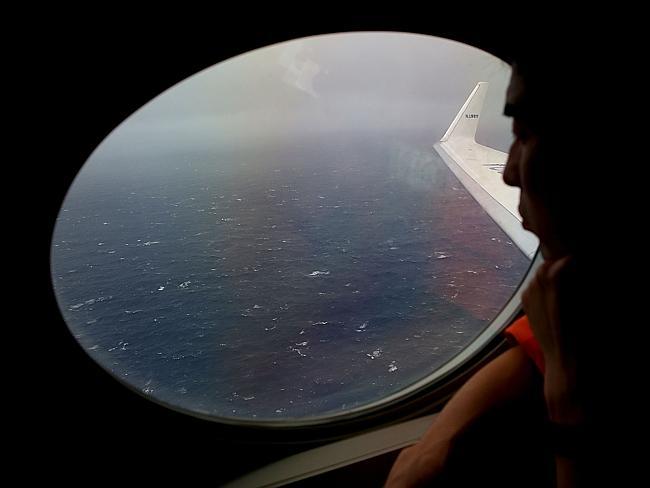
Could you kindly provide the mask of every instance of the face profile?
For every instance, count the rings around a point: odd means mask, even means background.
[[[524,81],[518,74],[515,65],[506,95],[505,115],[509,115],[513,117],[512,128],[514,139],[508,154],[508,158],[503,175],[503,180],[507,185],[517,187],[521,190],[518,210],[522,217],[522,226],[537,235],[540,240],[540,249],[545,259],[563,256],[563,246],[558,242],[552,219],[548,211],[549,189],[539,182],[547,180],[548,167],[542,155],[542,146],[539,134],[527,122],[522,109],[526,89]]]

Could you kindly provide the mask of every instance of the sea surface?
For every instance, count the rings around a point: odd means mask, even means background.
[[[52,242],[52,277],[59,305],[72,333],[91,357],[124,382],[164,403],[203,414],[243,419],[298,419],[332,414],[373,402],[401,389],[435,370],[472,342],[508,300],[531,263],[471,197],[431,148],[431,141],[406,135],[361,132],[302,137],[289,141],[257,141],[246,146],[178,148],[167,142],[130,160],[106,147],[93,156],[74,182],[60,213]]]

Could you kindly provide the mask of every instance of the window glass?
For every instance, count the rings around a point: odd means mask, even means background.
[[[479,81],[490,83],[476,141],[505,153],[511,140],[508,120],[501,115],[510,69],[507,64],[478,49],[435,37],[393,33],[349,33],[301,39],[257,50],[211,67],[164,92],[128,118],[93,153],[70,188],[58,217],[52,243],[52,277],[59,306],[72,333],[90,356],[119,379],[159,402],[201,414],[249,420],[300,419],[332,415],[375,402],[430,374],[474,340],[509,299],[529,266],[530,261],[494,221],[433,149]]]

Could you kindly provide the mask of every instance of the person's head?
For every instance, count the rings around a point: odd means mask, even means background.
[[[519,210],[523,219],[523,226],[537,235],[540,240],[540,248],[545,259],[554,259],[578,252],[583,245],[582,235],[586,205],[579,195],[581,182],[587,169],[582,163],[583,155],[578,149],[584,142],[579,134],[583,127],[574,127],[577,122],[576,112],[580,111],[580,94],[573,91],[574,82],[562,53],[531,50],[521,52],[514,61],[512,74],[506,97],[505,115],[513,117],[513,140],[503,177],[506,184],[519,187],[521,191]],[[572,103],[576,111],[568,110]]]
[[[535,114],[531,114],[528,105],[531,98],[524,79],[515,63],[506,95],[505,115],[512,117],[512,131],[514,139],[509,152],[503,178],[506,184],[520,188],[520,198],[519,209],[523,227],[537,235],[540,240],[540,249],[545,258],[560,257],[568,252],[558,235],[554,220],[548,205],[552,196],[545,182],[550,166],[545,162],[544,145],[546,140],[536,121]]]

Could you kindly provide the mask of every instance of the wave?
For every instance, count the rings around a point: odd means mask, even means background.
[[[93,305],[93,304],[109,300],[110,300],[114,297],[111,295],[107,296],[101,296],[97,298],[88,300],[84,302],[69,306],[69,310],[74,311],[78,310],[83,307],[86,306]]]

